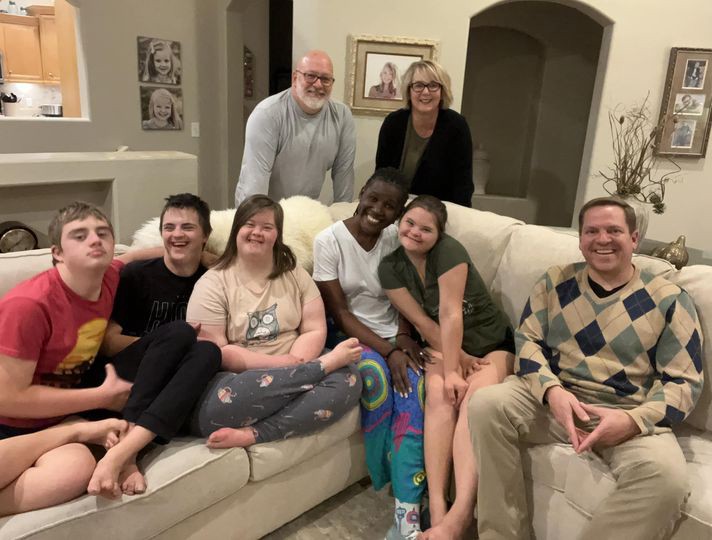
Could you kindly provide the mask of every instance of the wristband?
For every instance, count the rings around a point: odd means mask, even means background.
[[[396,339],[400,336],[404,335],[412,338],[412,336],[410,332],[409,332],[401,331],[403,332],[398,332],[395,337]]]
[[[387,360],[391,354],[395,352],[401,350],[397,347],[393,347],[386,355],[383,356],[384,360]]]

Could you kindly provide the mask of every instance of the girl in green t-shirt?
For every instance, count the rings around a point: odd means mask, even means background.
[[[379,269],[379,278],[392,304],[414,325],[428,345],[434,361],[425,372],[425,463],[429,489],[431,522],[437,537],[459,538],[471,522],[476,496],[477,474],[467,423],[467,404],[472,393],[485,386],[499,383],[512,372],[514,357],[513,333],[505,315],[493,302],[484,283],[463,246],[444,232],[447,216],[446,206],[435,197],[423,195],[414,199],[407,207],[400,221],[398,235],[401,246],[382,260]],[[447,510],[446,499],[451,463],[454,467],[457,497],[451,509]]]

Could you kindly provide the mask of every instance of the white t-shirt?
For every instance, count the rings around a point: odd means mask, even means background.
[[[314,242],[314,263],[313,278],[316,282],[339,280],[341,286],[346,298],[348,309],[365,325],[380,337],[391,338],[397,334],[398,324],[398,313],[391,305],[378,279],[378,267],[383,257],[394,251],[398,246],[397,227],[392,225],[383,230],[376,244],[370,251],[366,251],[361,247],[341,220],[318,234]]]

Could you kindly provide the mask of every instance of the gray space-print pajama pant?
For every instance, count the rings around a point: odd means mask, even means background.
[[[255,430],[257,444],[312,433],[335,422],[359,402],[361,391],[361,378],[354,364],[325,375],[319,360],[281,368],[253,370],[240,373],[218,372],[207,386],[193,413],[190,423],[191,434],[206,437],[221,427],[239,428],[250,426]]]

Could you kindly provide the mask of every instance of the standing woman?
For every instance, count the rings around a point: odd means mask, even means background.
[[[467,403],[472,393],[482,387],[501,382],[513,370],[514,350],[513,334],[505,315],[493,302],[484,283],[463,246],[444,232],[447,216],[445,204],[433,197],[421,194],[408,205],[400,222],[398,234],[401,245],[378,266],[381,283],[393,305],[413,324],[431,349],[434,359],[425,372],[425,462],[429,491],[432,528],[423,535],[425,539],[460,538],[472,519],[476,495],[477,471],[467,423]],[[456,499],[451,509],[447,511],[446,498],[451,463],[455,467]]]
[[[423,453],[423,401],[422,350],[410,335],[410,325],[401,319],[388,300],[377,278],[377,270],[382,259],[398,247],[397,229],[394,223],[401,213],[407,199],[407,185],[403,176],[396,168],[378,169],[367,181],[360,193],[358,206],[353,216],[335,223],[317,236],[314,243],[314,278],[325,302],[328,314],[342,334],[356,338],[371,349],[365,350],[358,365],[364,387],[361,399],[361,415],[366,451],[366,461],[374,487],[378,491],[390,481],[395,499],[394,524],[387,536],[388,540],[414,538],[420,530],[420,505],[425,485]]]
[[[283,211],[279,204],[264,195],[254,195],[242,202],[236,211],[225,251],[211,269],[196,283],[187,308],[187,321],[200,326],[199,337],[214,342],[221,350],[223,372],[218,373],[208,385],[191,421],[191,432],[208,438],[207,445],[215,448],[244,447],[314,432],[336,421],[357,404],[361,387],[355,364],[362,352],[357,340],[351,338],[319,357],[325,344],[326,328],[324,308],[319,292],[307,272],[298,265],[290,248],[283,243]]]
[[[440,65],[427,59],[412,63],[404,74],[402,86],[405,94],[406,106],[389,114],[384,120],[380,130],[376,157],[376,168],[389,167],[399,168],[410,182],[410,193],[432,195],[442,200],[470,207],[474,188],[472,176],[472,142],[469,128],[464,116],[448,108],[452,102],[450,77]]]

